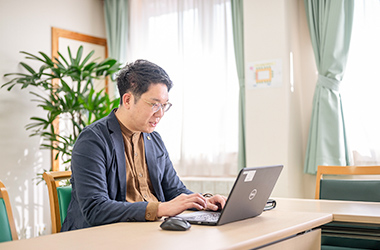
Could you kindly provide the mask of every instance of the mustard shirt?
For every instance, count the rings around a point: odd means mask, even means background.
[[[148,168],[146,162],[143,135],[141,132],[134,133],[124,126],[118,118],[124,142],[126,163],[126,171],[127,187],[126,202],[138,202],[147,201],[148,203],[146,210],[145,217],[146,220],[153,221],[158,219],[157,214],[158,207],[160,203],[155,196],[153,187],[151,183]]]

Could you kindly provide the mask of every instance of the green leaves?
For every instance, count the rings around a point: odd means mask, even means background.
[[[108,76],[111,76],[120,70],[120,64],[114,59],[108,58],[100,62],[91,59],[96,51],[92,51],[86,55],[83,55],[83,48],[81,45],[76,52],[74,57],[69,47],[67,48],[68,58],[66,58],[58,51],[59,57],[52,60],[47,54],[40,52],[36,55],[23,51],[19,52],[26,55],[25,59],[36,61],[41,64],[37,70],[25,62],[19,62],[25,72],[21,73],[8,73],[3,76],[12,78],[0,87],[2,88],[7,87],[8,92],[17,85],[22,89],[30,88],[29,93],[34,96],[33,101],[42,109],[46,112],[46,117],[30,117],[31,122],[25,128],[31,131],[30,136],[40,136],[44,142],[40,145],[42,149],[57,150],[56,158],[61,157],[63,163],[69,163],[73,146],[79,134],[85,126],[108,115],[112,109],[117,107],[119,103],[118,99],[111,100],[108,94],[103,90],[96,92],[93,83],[95,79],[104,79]],[[68,130],[63,133],[55,129],[53,124],[57,119],[64,120],[70,124],[66,124]]]

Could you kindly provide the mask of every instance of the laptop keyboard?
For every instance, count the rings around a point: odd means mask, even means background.
[[[185,219],[189,220],[202,221],[213,222],[217,222],[220,216],[220,212],[208,212],[198,211],[200,212],[195,212],[191,214],[190,213],[188,217],[187,215]]]

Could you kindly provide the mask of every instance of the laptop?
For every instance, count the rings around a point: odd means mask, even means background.
[[[272,207],[275,207],[275,201],[271,200],[269,198],[283,168],[283,165],[255,167],[241,169],[237,177],[224,207],[220,212],[210,211],[198,211],[190,213],[183,213],[176,216],[185,219],[191,224],[206,225],[221,225],[232,222],[254,217],[260,215],[268,205],[272,201]]]

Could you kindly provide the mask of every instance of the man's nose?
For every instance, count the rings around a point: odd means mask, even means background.
[[[154,113],[154,116],[161,117],[164,115],[164,111],[162,107],[161,107],[158,111]]]

